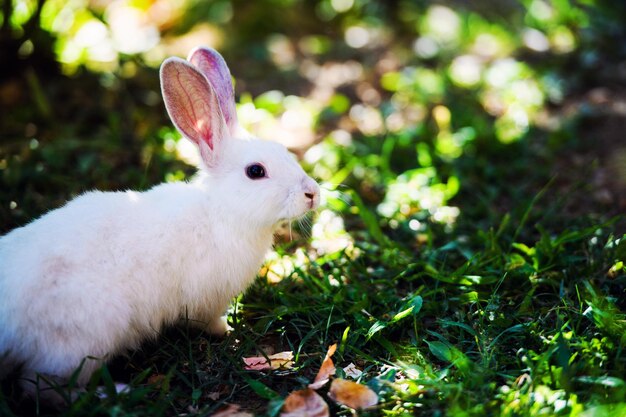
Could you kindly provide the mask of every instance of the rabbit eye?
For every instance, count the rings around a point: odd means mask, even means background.
[[[249,165],[246,169],[246,174],[249,178],[254,180],[259,179],[267,177],[266,176],[265,168],[261,165],[256,163]]]

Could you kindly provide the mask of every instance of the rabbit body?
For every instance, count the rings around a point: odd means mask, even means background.
[[[147,338],[154,338],[162,327],[187,317],[194,323],[212,333],[223,333],[227,330],[222,316],[231,299],[251,283],[272,243],[274,227],[280,221],[301,216],[318,204],[319,189],[282,145],[254,139],[234,139],[229,134],[238,130],[219,125],[211,129],[221,129],[208,145],[184,131],[198,145],[205,167],[193,181],[161,184],[145,192],[89,192],[0,238],[0,376],[18,365],[24,378],[33,380],[38,373],[63,382],[83,363],[78,382],[83,385],[95,369],[111,356],[136,347]],[[266,177],[251,180],[245,169],[251,164],[259,164],[267,173]],[[223,119],[224,103],[213,101],[209,112],[219,124]],[[185,75],[189,69],[176,60],[171,67]],[[170,104],[168,110],[177,127],[182,123]],[[34,391],[33,384],[24,384],[26,391]]]
[[[10,362],[23,363],[46,375],[69,376],[86,356],[105,358],[122,350],[135,348],[145,338],[156,335],[163,325],[172,323],[186,316],[218,334],[220,318],[231,299],[249,285],[271,245],[274,224],[282,218],[291,217],[290,210],[304,211],[305,207],[280,206],[274,197],[281,195],[270,189],[251,194],[240,186],[243,173],[225,170],[215,177],[202,175],[193,182],[161,184],[146,192],[90,192],[47,214],[35,222],[11,232],[0,241],[0,352],[7,354]],[[266,154],[250,156],[255,160],[273,161],[287,175],[290,167],[297,175],[300,167],[283,150],[271,143],[253,141]],[[276,152],[282,150],[284,159],[276,161]]]

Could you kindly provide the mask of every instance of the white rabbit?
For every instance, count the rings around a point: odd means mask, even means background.
[[[272,243],[274,226],[283,220],[296,218],[317,207],[319,200],[319,187],[300,167],[293,156],[280,144],[250,138],[238,125],[231,76],[223,58],[213,49],[196,48],[186,61],[175,57],[166,59],[160,69],[161,88],[167,112],[177,129],[199,149],[202,162],[201,173],[191,182],[164,183],[144,192],[89,192],[46,214],[37,220],[0,238],[0,377],[19,366],[25,391],[30,396],[37,392],[37,374],[63,384],[84,361],[77,383],[84,385],[95,369],[112,356],[137,347],[146,339],[155,337],[163,326],[174,323],[186,316],[211,333],[225,333],[226,326],[222,316],[231,299],[250,285]],[[39,394],[46,400],[44,391],[50,385],[39,382]]]

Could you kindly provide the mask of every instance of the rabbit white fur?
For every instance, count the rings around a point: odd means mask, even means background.
[[[219,54],[212,49],[198,48],[191,53],[187,61],[170,57],[161,67],[162,92],[169,115],[176,127],[199,148],[203,166],[197,178],[191,182],[164,183],[144,192],[89,192],[0,238],[0,375],[20,366],[26,392],[32,394],[36,391],[36,375],[43,375],[63,384],[88,356],[83,365],[78,382],[84,384],[96,368],[113,355],[137,347],[144,339],[156,336],[161,328],[186,316],[212,333],[225,333],[226,327],[222,316],[231,299],[250,284],[272,243],[274,227],[281,220],[299,217],[319,204],[319,187],[301,168],[283,146],[270,142],[232,136],[246,136],[237,125],[234,97],[229,69]],[[257,179],[246,176],[250,164],[259,164],[267,176]]]

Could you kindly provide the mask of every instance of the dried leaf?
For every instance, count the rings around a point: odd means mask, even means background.
[[[331,357],[335,352],[338,344],[332,344],[329,348],[322,364],[319,371],[314,380],[314,382],[309,385],[309,388],[314,389],[319,389],[329,381],[330,377],[335,374],[336,369],[332,360]]]
[[[147,383],[151,385],[155,385],[159,387],[161,386],[166,379],[166,376],[162,374],[153,374],[148,378]]]
[[[309,388],[292,392],[286,399],[281,412],[280,417],[329,417],[329,411],[328,406],[322,397],[313,390]]]
[[[226,384],[217,384],[219,385],[213,387],[214,391],[210,392],[205,396],[213,401],[217,401],[220,397],[224,397],[231,393],[232,389],[232,387]]]
[[[224,407],[220,409],[215,413],[210,416],[213,417],[253,417],[254,415],[250,413],[244,411],[240,411],[240,406],[233,404],[229,404]]]
[[[358,369],[354,363],[350,363],[350,364],[343,368],[345,375],[354,379],[358,379],[363,373],[364,372],[359,369]]]
[[[363,409],[378,404],[378,397],[376,393],[366,386],[359,384],[355,382],[341,379],[335,379],[332,383],[328,394],[331,399],[338,403],[354,409]]]
[[[244,369],[261,371],[265,370],[288,369],[293,366],[293,351],[286,351],[264,357],[253,357],[243,358],[245,365]]]

